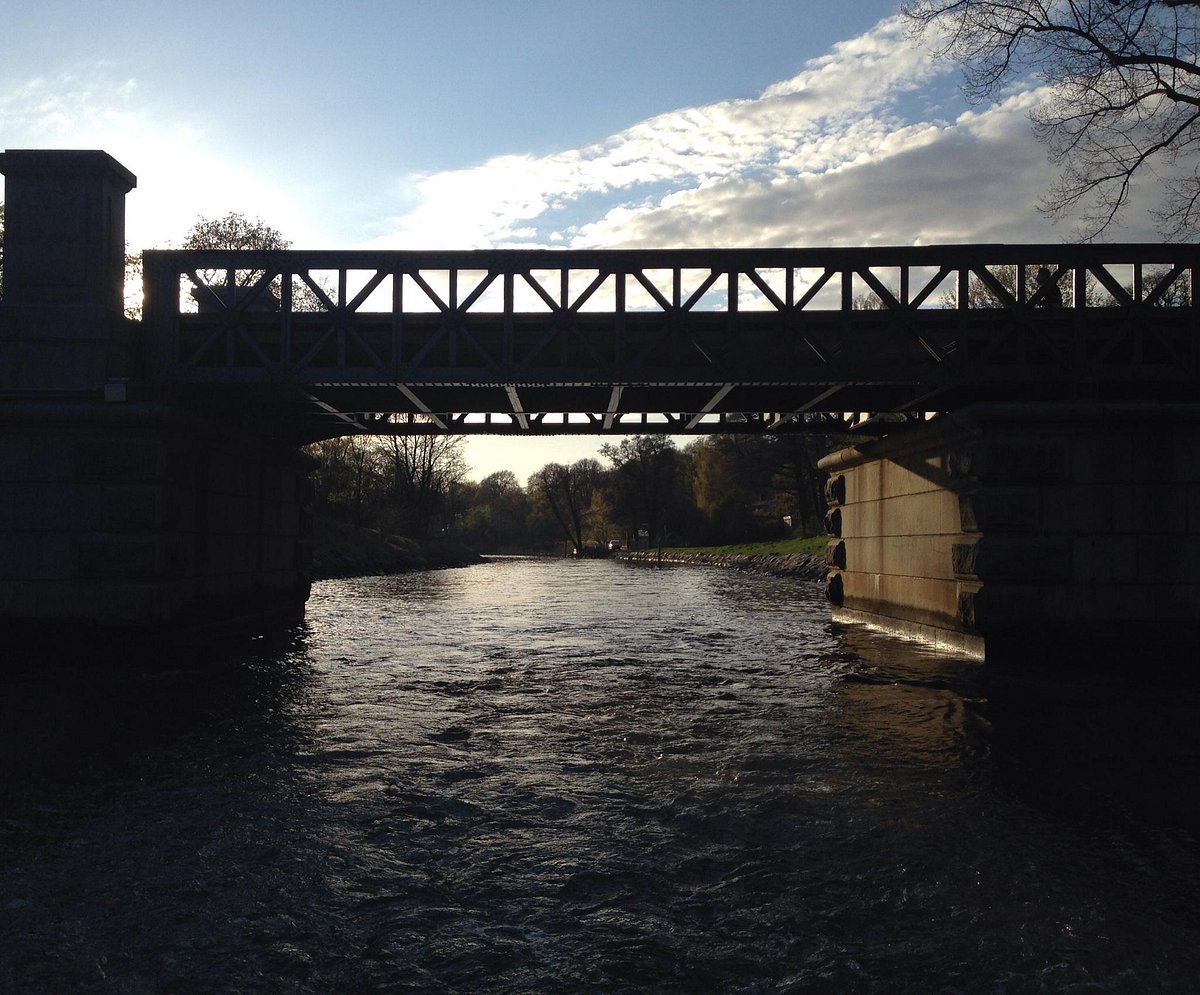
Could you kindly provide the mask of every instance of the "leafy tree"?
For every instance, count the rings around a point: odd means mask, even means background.
[[[527,520],[530,508],[528,497],[512,471],[502,470],[490,474],[477,484],[472,486],[464,526],[464,535],[474,547],[493,551],[527,549],[528,545]]]
[[[730,435],[716,435],[699,438],[691,442],[686,449],[692,460],[692,472],[691,481],[694,500],[699,510],[710,518],[717,507],[727,500],[729,495],[736,490],[746,496],[743,475],[745,468],[740,437]]]
[[[565,537],[577,555],[584,549],[587,513],[592,503],[593,494],[602,476],[602,467],[596,459],[586,458],[569,465],[554,463],[547,464],[531,476],[529,486],[544,502]]]
[[[594,537],[601,543],[613,538],[621,541],[629,548],[633,548],[635,541],[629,522],[636,520],[636,516],[626,514],[627,508],[622,502],[622,482],[618,476],[608,471],[604,471],[601,478],[601,485],[595,489],[586,516]]]
[[[847,438],[818,432],[806,432],[766,437],[775,470],[772,482],[776,492],[776,511],[781,516],[791,516],[793,528],[805,535],[816,535],[823,532],[826,507],[824,493],[825,473],[817,469],[817,461],[823,456],[848,444]]]
[[[215,220],[200,216],[184,237],[180,248],[194,250],[215,249],[279,251],[290,248],[291,242],[282,233],[259,218],[249,218],[237,212],[231,212]],[[292,279],[292,310],[298,312],[318,312],[326,309],[320,297],[308,284],[298,277]],[[233,278],[237,288],[254,286],[262,277],[262,270],[237,270]],[[205,284],[216,287],[222,286],[228,277],[225,270],[204,270],[199,275]],[[281,282],[277,279],[271,283],[272,298],[265,303],[278,307]],[[330,288],[318,284],[326,297],[332,296]]]
[[[281,250],[289,248],[291,244],[279,231],[258,218],[250,219],[237,212],[232,212],[214,220],[201,215],[185,235],[180,248],[189,249]]]
[[[1062,172],[1044,198],[1043,210],[1057,218],[1079,207],[1084,213],[1087,235],[1095,236],[1109,227],[1128,203],[1134,177],[1158,163],[1179,167],[1174,179],[1161,183],[1161,199],[1156,214],[1161,229],[1170,236],[1184,236],[1200,228],[1200,176],[1195,157],[1200,137],[1200,3],[1182,0],[908,0],[903,9],[918,35],[933,34],[939,54],[953,56],[963,67],[965,93],[976,101],[999,93],[1030,72],[1049,88],[1048,98],[1030,114],[1035,131]]]
[[[823,476],[816,468],[816,460],[842,443],[828,435],[805,432],[757,436],[715,436],[698,439],[686,449],[692,460],[692,486],[696,504],[708,521],[706,542],[721,543],[766,538],[783,528],[782,519],[790,515],[794,526],[809,535],[821,532],[824,513]]]
[[[627,479],[632,486],[640,516],[639,523],[647,529],[650,547],[661,545],[667,516],[671,510],[679,510],[683,495],[679,470],[681,463],[679,451],[670,437],[658,435],[637,435],[623,439],[618,445],[606,444],[601,447],[601,453],[613,463],[618,476]]]
[[[267,251],[288,249],[291,243],[277,230],[258,218],[250,219],[237,212],[232,212],[214,220],[201,215],[184,236],[180,247],[189,250],[256,250]],[[235,288],[251,287],[260,280],[263,274],[261,270],[240,270],[233,273]],[[206,285],[218,288],[226,284],[227,274],[226,270],[203,270],[198,274]],[[279,283],[272,282],[273,304],[278,305]],[[193,295],[199,302],[201,292],[194,290]]]

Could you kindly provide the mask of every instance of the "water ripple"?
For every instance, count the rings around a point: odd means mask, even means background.
[[[514,560],[464,570],[317,584],[305,626],[288,645],[215,661],[212,668],[110,678],[85,670],[4,688],[0,728],[6,763],[0,798],[0,987],[7,991],[882,991],[1189,990],[1200,972],[1195,803],[1196,744],[1194,688],[1161,693],[1001,678],[892,640],[833,629],[814,585],[703,569],[634,570],[615,563]]]

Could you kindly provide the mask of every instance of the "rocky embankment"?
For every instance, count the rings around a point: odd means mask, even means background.
[[[729,555],[699,552],[692,553],[666,552],[660,558],[656,550],[624,551],[618,555],[623,559],[635,562],[709,565],[817,581],[823,580],[827,569],[824,557],[806,554],[781,554]]]
[[[371,529],[357,529],[345,523],[320,519],[314,524],[312,575],[314,580],[399,573],[410,571],[465,566],[484,562],[484,558],[461,544],[437,540],[417,540],[387,535]]]

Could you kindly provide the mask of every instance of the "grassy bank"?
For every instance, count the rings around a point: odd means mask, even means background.
[[[702,547],[664,547],[660,557],[657,550],[641,550],[617,554],[630,561],[653,564],[664,563],[724,567],[808,580],[822,580],[826,573],[825,550],[829,538],[822,536],[773,541]]]
[[[762,542],[700,547],[664,547],[663,554],[681,555],[702,554],[723,557],[796,555],[823,556],[830,537],[822,535],[813,537],[793,538]]]

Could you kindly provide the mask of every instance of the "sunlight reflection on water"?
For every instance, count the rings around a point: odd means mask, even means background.
[[[1055,990],[1094,983],[1102,990],[1187,990],[1197,973],[1195,809],[1162,801],[1193,794],[1197,737],[1181,721],[1195,706],[1195,690],[1144,691],[1128,714],[1129,687],[1001,675],[856,630],[834,630],[815,585],[715,570],[515,559],[462,570],[319,583],[294,642],[188,669],[112,677],[88,672],[6,688],[5,785],[0,798],[0,987],[11,991],[212,989],[541,991],[548,990]]]

